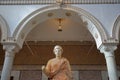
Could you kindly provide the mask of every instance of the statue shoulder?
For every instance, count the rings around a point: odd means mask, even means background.
[[[64,61],[68,61],[68,59],[64,57],[62,58]]]
[[[53,58],[48,61],[48,62],[52,62],[56,59],[54,58]]]

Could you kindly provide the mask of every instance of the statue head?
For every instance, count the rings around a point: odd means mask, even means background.
[[[53,51],[56,56],[61,56],[63,52],[63,50],[61,46],[59,45],[57,45],[55,46]]]

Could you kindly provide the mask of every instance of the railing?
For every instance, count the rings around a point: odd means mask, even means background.
[[[56,2],[57,1],[61,1],[61,0],[0,0],[0,5],[24,5],[31,4],[29,5],[36,4],[55,4]],[[66,4],[120,4],[120,0],[62,0],[65,5]]]

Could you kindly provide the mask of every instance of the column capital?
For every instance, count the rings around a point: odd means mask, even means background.
[[[3,49],[7,51],[8,52],[14,52],[15,53],[19,51],[20,49],[20,47],[17,43],[15,38],[13,37],[9,37],[5,40],[3,40],[2,45],[3,45]]]
[[[99,49],[101,53],[103,53],[105,57],[105,58],[110,57],[114,57],[114,52],[117,48],[117,46],[113,45],[115,46],[111,45],[102,45]]]
[[[15,52],[15,53],[19,51],[20,49],[16,46],[18,45],[13,45],[9,44],[11,45],[3,45],[3,49],[9,52]]]
[[[12,56],[15,56],[15,52],[16,54],[20,49],[14,44],[5,44],[7,45],[3,45],[3,49],[5,50],[5,56],[10,56],[8,57]]]
[[[114,52],[117,48],[117,46],[115,45],[101,45],[99,49],[101,53],[110,52]]]

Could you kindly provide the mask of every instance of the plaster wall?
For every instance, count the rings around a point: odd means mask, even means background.
[[[98,4],[100,5],[96,4],[81,4],[77,5],[72,5],[80,8],[81,8],[87,11],[97,18],[104,27],[104,28],[109,36],[113,35],[112,34],[113,25],[116,19],[120,14],[120,4]],[[10,28],[11,34],[12,35],[18,24],[28,15],[34,11],[40,8],[42,8],[48,5],[0,5],[0,15],[2,15],[4,17],[8,24]]]

